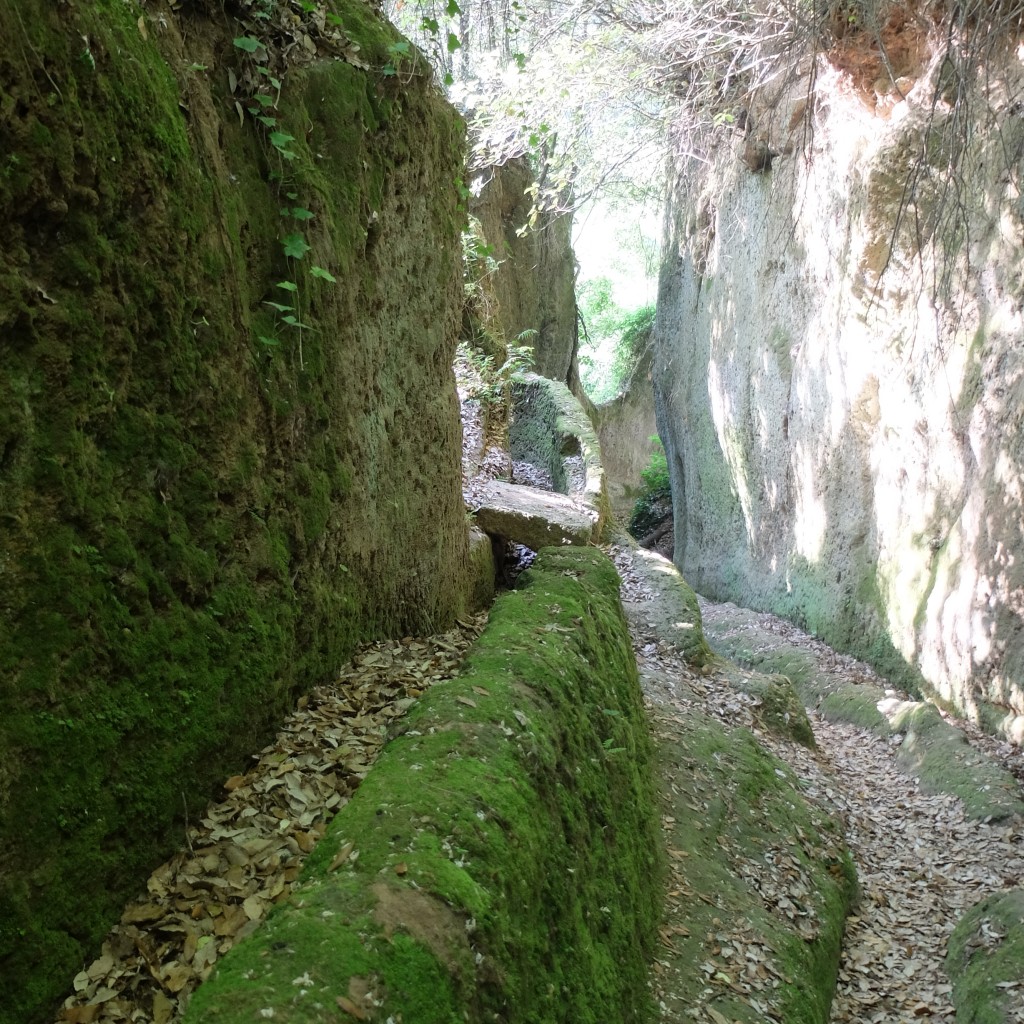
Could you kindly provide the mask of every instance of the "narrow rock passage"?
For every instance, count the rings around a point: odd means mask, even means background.
[[[899,735],[887,741],[849,725],[831,723],[810,712],[818,749],[811,751],[768,734],[759,724],[758,699],[733,688],[720,668],[695,672],[644,621],[644,603],[658,599],[632,577],[620,557],[625,599],[640,611],[630,615],[636,654],[656,737],[664,741],[681,717],[696,710],[732,728],[740,726],[753,730],[760,742],[791,767],[810,801],[840,812],[858,875],[860,897],[847,923],[837,989],[831,1012],[831,1021],[898,1024],[920,1021],[953,1024],[952,988],[943,966],[948,938],[961,914],[985,896],[1019,884],[1024,877],[1024,822],[984,823],[968,820],[956,797],[928,795],[894,763]],[[779,1020],[771,1006],[770,992],[779,985],[769,953],[750,941],[740,957],[741,970],[709,971],[702,995],[683,1006],[677,996],[680,979],[704,965],[680,962],[674,941],[673,900],[686,885],[687,865],[670,859],[668,916],[652,978],[663,1021],[729,1023],[734,1019],[709,1005],[718,990],[745,991],[743,1001],[754,1013],[742,1019]],[[874,675],[865,667],[804,636],[832,671],[844,671],[850,681]],[[722,962],[722,950],[736,954],[734,936],[707,933],[704,952],[713,967]],[[1024,978],[1006,985],[1012,1020],[1024,1022]],[[717,605],[701,602],[705,628],[713,647]],[[778,620],[790,637],[799,632]]]

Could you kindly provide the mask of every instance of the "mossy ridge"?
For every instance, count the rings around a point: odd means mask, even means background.
[[[671,719],[671,729],[659,734],[659,775],[666,780],[662,800],[672,820],[670,839],[687,890],[671,923],[690,933],[674,939],[676,962],[698,964],[714,961],[715,936],[740,931],[775,954],[770,970],[778,985],[754,991],[787,1024],[826,1024],[835,984],[844,923],[856,893],[855,869],[843,842],[841,826],[828,810],[807,800],[788,766],[766,751],[746,729],[726,730],[717,722],[696,712]],[[769,850],[774,860],[780,851],[798,863],[806,881],[806,908],[814,927],[813,938],[806,938],[782,911],[765,903],[757,883],[744,877],[743,862],[757,866],[769,863]],[[711,1003],[730,1020],[760,1024],[764,1015],[746,999],[732,994],[729,962],[720,971],[726,975]],[[716,984],[699,971],[683,971],[673,979],[680,1011],[704,1002],[707,988]]]
[[[1015,1003],[1019,1006],[1021,980],[1024,976],[1024,890],[1017,889],[988,896],[968,911],[957,924],[949,940],[946,968],[953,983],[953,999],[958,1024],[1010,1024]]]
[[[1000,821],[1014,817],[1024,818],[1024,801],[1020,785],[1015,777],[995,762],[971,746],[963,732],[946,722],[932,705],[924,703],[908,703],[891,714],[891,725],[894,730],[905,734],[897,754],[897,762],[905,771],[917,777],[925,792],[953,794],[961,800],[967,817],[975,820]]]
[[[337,1019],[336,996],[347,996],[351,977],[372,977],[383,1003],[372,1019],[402,1016],[409,1021],[605,1022],[611,1006],[618,1021],[648,1019],[647,965],[658,915],[659,838],[657,834],[649,739],[614,567],[594,549],[544,549],[517,591],[501,597],[461,676],[425,696],[307,862],[301,886],[255,935],[231,952],[193,999],[186,1021],[249,1021],[259,1009],[274,1008],[296,1024]],[[382,888],[433,900],[451,916],[449,929],[418,937],[415,911],[388,936],[378,920]],[[313,979],[309,997],[300,997],[292,981],[305,973]],[[420,969],[426,955],[438,971]],[[345,863],[330,870],[351,843]]]
[[[460,286],[454,254],[450,283],[435,245],[428,331],[398,330],[399,346],[355,377],[348,358],[380,310],[364,276],[345,277],[338,291],[363,290],[363,299],[319,300],[318,325],[356,320],[357,338],[325,329],[309,347],[312,365],[304,377],[289,355],[272,361],[257,345],[263,303],[281,276],[279,203],[258,137],[200,72],[188,71],[186,104],[174,72],[193,61],[219,67],[238,56],[221,21],[190,32],[190,44],[210,52],[184,54],[174,18],[145,38],[130,8],[110,0],[75,6],[0,0],[0,35],[11,44],[0,55],[0,201],[9,235],[0,257],[0,330],[5,337],[0,393],[0,502],[5,545],[0,587],[0,974],[13,980],[0,1011],[3,1024],[43,1020],[150,868],[181,838],[181,815],[202,806],[216,781],[239,768],[301,688],[327,678],[360,638],[438,625],[457,612],[465,530],[459,497],[453,384],[445,391],[454,336],[444,298]],[[362,148],[326,155],[318,165],[323,210],[351,211],[351,222],[380,202],[385,217],[395,204],[414,143],[404,136],[439,127],[424,151],[425,220],[455,245],[458,202],[450,187],[462,154],[460,121],[431,91],[415,83],[401,98],[406,120],[395,122],[395,98],[355,70],[335,62],[328,74],[310,69],[304,81],[333,84],[332,102],[364,110]],[[408,358],[428,368],[433,405],[404,430],[411,437],[428,425],[451,450],[421,469],[439,480],[421,501],[401,491],[412,441],[380,458],[373,445],[374,404],[349,394],[385,378],[394,392],[414,386],[395,371],[409,338],[423,340]],[[352,268],[365,254],[364,238],[337,220],[315,240],[327,266]],[[366,466],[400,467],[376,487],[378,527],[363,513]],[[398,544],[404,514],[427,543],[415,559]],[[284,90],[283,118],[301,108],[299,75]],[[378,262],[403,247],[397,229],[378,238]]]
[[[705,637],[702,617],[696,594],[673,563],[655,552],[639,548],[630,538],[627,543],[633,569],[643,578],[647,586],[658,595],[657,600],[631,605],[630,615],[642,621],[644,627],[652,630],[691,665],[699,668],[710,663],[714,657]]]
[[[812,651],[795,644],[781,642],[777,636],[757,627],[756,614],[737,608],[731,615],[724,609],[717,610],[713,638],[716,648],[745,665],[790,681],[806,707],[815,707],[828,721],[848,723],[886,740],[895,732],[906,734],[897,754],[897,763],[928,792],[952,794],[962,801],[967,816],[975,820],[1000,820],[1024,813],[1020,786],[1008,772],[970,745],[961,731],[943,720],[937,708],[927,703],[915,701],[900,703],[888,698],[881,687],[868,682],[852,683],[820,667]]]

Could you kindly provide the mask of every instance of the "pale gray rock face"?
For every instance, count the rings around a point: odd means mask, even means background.
[[[1024,737],[1024,307],[1022,210],[1001,154],[1022,152],[1024,127],[1011,112],[972,126],[959,194],[960,214],[940,226],[936,246],[918,246],[915,222],[943,203],[943,169],[915,164],[928,137],[929,83],[873,113],[837,86],[820,105],[806,151],[775,160],[770,171],[752,175],[728,135],[709,165],[677,166],[655,330],[655,389],[659,430],[668,454],[676,515],[675,562],[699,592],[790,616],[827,640],[1019,741]],[[806,86],[804,81],[776,107],[782,133]],[[906,184],[915,173],[914,208],[905,207]]]
[[[651,380],[652,358],[648,353],[639,363],[625,391],[614,399],[599,406],[597,427],[603,463],[607,475],[610,504],[614,512],[627,518],[642,489],[642,474],[649,464],[656,445],[650,440],[657,432],[654,397]]]
[[[597,519],[579,503],[565,495],[532,487],[494,480],[487,482],[477,493],[478,506],[475,510],[476,523],[485,533],[526,546],[536,551],[543,547],[562,545],[586,545],[592,540]]]

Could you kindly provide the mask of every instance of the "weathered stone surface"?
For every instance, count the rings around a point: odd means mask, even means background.
[[[547,546],[568,544],[583,545],[590,543],[595,529],[595,518],[580,503],[565,495],[532,487],[499,481],[490,481],[478,491],[479,507],[474,510],[476,523],[487,534],[515,542],[536,550]]]
[[[1024,975],[1024,889],[1015,889],[987,897],[965,914],[950,937],[946,968],[953,983],[953,999],[958,1024],[1009,1024],[1020,1019],[1022,979]]]
[[[649,465],[652,453],[656,450],[651,438],[657,434],[654,394],[652,382],[653,350],[648,347],[623,393],[614,399],[597,407],[597,427],[611,508],[617,515],[628,516],[642,488],[642,472]]]
[[[575,257],[571,246],[572,216],[566,213],[542,213],[529,231],[519,232],[529,221],[533,198],[526,190],[535,178],[525,157],[481,170],[480,177],[485,182],[478,196],[471,201],[470,212],[479,219],[484,238],[493,251],[499,266],[480,283],[488,295],[488,329],[499,334],[509,344],[521,344],[533,349],[534,367],[540,375],[566,383],[578,383],[577,352],[577,313],[575,295]]]
[[[482,531],[472,527],[469,532],[469,565],[471,574],[470,585],[470,606],[475,609],[488,608],[494,599],[496,570],[492,539]]]
[[[864,658],[905,686],[920,689],[1018,740],[1024,737],[1024,417],[1024,273],[1024,225],[1014,187],[1006,184],[1004,155],[1024,145],[1024,127],[1014,111],[994,109],[991,121],[973,126],[968,138],[930,102],[934,83],[923,81],[905,99],[890,98],[886,117],[868,115],[853,93],[820,92],[806,154],[775,159],[770,172],[752,175],[726,141],[709,162],[678,166],[655,328],[658,430],[667,450],[676,514],[675,561],[700,593],[786,614],[837,647]],[[946,150],[939,139],[959,138],[965,149],[959,185],[943,185],[947,169],[918,162]],[[783,144],[789,123],[799,126],[806,81],[778,99],[775,141]],[[957,216],[941,223],[936,247],[918,245],[919,210],[953,211]],[[955,187],[961,202],[946,204],[944,187]],[[912,179],[916,212],[903,205]]]
[[[512,458],[530,463],[549,474],[557,491],[567,494],[585,506],[596,522],[593,540],[599,539],[610,508],[600,445],[589,415],[567,385],[537,374],[527,373],[514,378],[512,393],[513,411],[509,432],[509,442]]]

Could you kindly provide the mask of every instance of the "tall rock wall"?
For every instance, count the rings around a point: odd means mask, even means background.
[[[463,150],[462,123],[431,86],[428,73],[384,75],[396,35],[357,0],[336,5],[341,22],[233,22],[218,3],[208,21],[187,3],[178,12],[111,0],[57,5],[40,0],[0,0],[0,205],[6,238],[0,250],[0,975],[6,980],[0,1022],[42,1021],[117,914],[220,780],[241,769],[297,693],[327,679],[361,639],[442,627],[464,607],[467,543],[460,487],[458,406],[451,367],[461,303],[459,177]],[[293,32],[303,66],[275,64],[274,46]],[[249,108],[275,119],[284,140],[257,129]],[[266,31],[251,57],[231,41]],[[246,77],[275,93],[253,101]]]
[[[751,111],[752,124],[785,154],[759,174],[740,159],[745,142],[726,128],[709,165],[679,160],[667,225],[667,250],[658,304],[655,381],[660,433],[668,452],[676,512],[675,561],[699,592],[790,615],[830,641],[1019,740],[1024,737],[1024,405],[1024,238],[1020,192],[1024,128],[1012,100],[1021,88],[1019,60],[1010,53],[1001,68],[987,67],[991,92],[953,95],[938,73],[913,72],[881,96],[824,63],[813,85],[805,78]]]
[[[533,349],[533,369],[541,375],[568,384],[577,396],[582,395],[576,358],[578,336],[575,291],[575,258],[572,248],[572,215],[543,212],[531,225],[533,170],[524,156],[482,170],[482,187],[469,206],[498,267],[482,279],[486,325],[501,334],[508,344],[521,344]]]
[[[615,398],[596,407],[597,427],[612,509],[619,517],[628,518],[643,487],[642,473],[650,463],[657,444],[651,439],[657,435],[656,411],[651,379],[653,364],[653,350],[645,346],[644,353],[627,382],[624,390]]]

